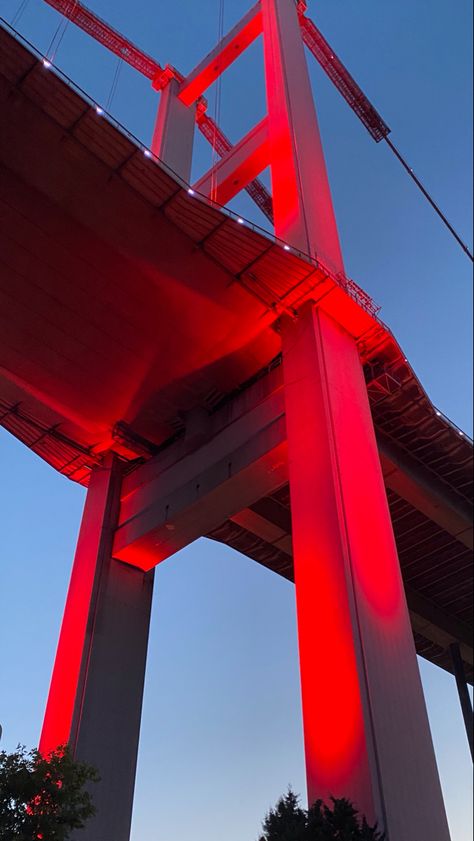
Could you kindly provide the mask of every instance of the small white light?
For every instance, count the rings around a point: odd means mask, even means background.
[[[285,251],[289,251],[291,250],[289,245],[287,244],[286,243],[283,247]]]
[[[191,196],[195,195],[195,191],[191,188],[188,188],[188,191],[187,191],[190,196]]]
[[[103,108],[102,108],[99,106],[97,104],[95,108],[97,115],[101,116],[104,113]]]
[[[459,431],[459,435],[462,437],[464,437],[464,433],[460,430]]]
[[[42,60],[43,66],[47,69],[49,69],[51,67],[51,63],[48,59],[44,58],[43,57],[43,62]]]
[[[152,155],[151,151],[145,147],[144,152],[145,157],[146,157],[150,158]]]
[[[243,225],[244,223],[244,218],[243,220],[240,216],[237,220],[237,223]]]
[[[438,410],[436,410],[436,414],[438,417],[441,416],[441,412]]]

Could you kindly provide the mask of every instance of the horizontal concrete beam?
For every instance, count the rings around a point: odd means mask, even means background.
[[[290,516],[287,508],[266,497],[287,481],[286,427],[281,369],[277,368],[243,391],[212,416],[203,411],[189,417],[186,436],[124,479],[119,524],[114,543],[114,557],[147,570],[203,534],[211,532],[228,519],[292,557]],[[469,547],[472,535],[469,506],[450,489],[386,437],[378,435],[378,445],[386,485],[462,543]],[[464,662],[473,664],[472,639],[468,628],[415,591],[406,589],[413,630],[445,650],[453,640],[460,643]]]
[[[231,517],[231,521],[275,547],[292,557],[292,542],[291,533],[286,532],[281,527],[260,514],[256,513],[253,508],[246,508]]]
[[[452,642],[459,642],[463,661],[470,665],[474,665],[473,637],[470,628],[441,609],[433,602],[411,588],[405,587],[405,591],[413,630],[446,651]],[[263,513],[259,504],[245,509],[230,519],[254,535],[285,552],[291,559],[293,555],[291,534],[288,527],[287,514],[282,518],[277,502],[273,510],[269,505]]]
[[[470,665],[474,665],[473,636],[471,629],[461,622],[443,611],[434,603],[416,591],[406,587],[405,591],[411,618],[413,630],[445,650],[454,642],[459,642],[462,659]]]
[[[268,121],[265,117],[261,122],[254,127],[250,132],[235,145],[197,182],[192,186],[195,191],[213,200],[222,205],[226,204],[260,174],[269,163],[270,148],[269,144]]]
[[[190,105],[197,100],[225,69],[227,69],[262,32],[262,24],[261,5],[259,1],[232,29],[183,81],[179,93],[179,98],[186,105]]]
[[[193,450],[193,438],[181,442],[139,469],[124,482],[118,528],[115,533],[113,556],[123,561],[147,570],[250,505],[284,484],[287,476],[286,433],[282,391],[278,388],[265,396],[265,385],[256,383],[252,390],[251,408],[248,393],[209,419],[208,440]]]
[[[198,440],[192,434],[167,449],[124,479],[119,529],[116,536],[114,552],[118,558],[148,569],[192,540],[210,531],[231,517],[240,517],[243,509],[252,505],[254,515],[267,516],[257,506],[264,504],[252,486],[246,494],[240,489],[237,497],[234,493],[238,472],[252,470],[253,481],[258,480],[258,487],[274,488],[287,482],[287,467],[285,459],[280,463],[286,446],[286,434],[281,369],[277,368],[243,391],[212,416],[201,415]],[[472,540],[472,524],[468,505],[452,491],[385,437],[378,436],[379,451],[386,485],[462,543],[469,546]],[[272,479],[262,481],[259,474],[267,469],[267,455],[271,462],[270,450],[279,448],[277,482]],[[218,490],[219,480],[223,483],[217,507],[214,503],[212,516],[206,495]],[[186,508],[194,525],[189,530],[183,526],[187,519]],[[184,532],[180,534],[177,521],[178,512]],[[198,511],[204,516],[200,526],[198,520]],[[263,489],[260,497],[272,491]],[[193,418],[188,425],[192,432]]]
[[[401,449],[385,435],[376,433],[385,485],[470,549],[474,549],[473,533],[472,508],[453,491],[445,485],[425,467]]]

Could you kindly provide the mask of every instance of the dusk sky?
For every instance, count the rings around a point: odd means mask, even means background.
[[[293,585],[234,551],[211,541],[200,540],[165,562],[157,569],[131,841],[256,841],[263,815],[289,784],[304,796],[305,784]],[[384,144],[376,145],[312,59],[308,56],[347,271],[382,307],[381,316],[394,333],[433,402],[466,432],[472,434],[472,265]],[[471,247],[472,215],[471,4],[470,0],[309,0],[308,11],[392,129],[392,138]],[[4,731],[2,747],[10,751],[18,743],[37,744],[85,493],[83,488],[68,481],[0,429],[1,582],[0,587],[1,667],[0,722]],[[219,0],[89,0],[88,6],[153,56],[187,73],[217,40]],[[453,677],[422,660],[420,666],[453,841],[472,841],[471,764]],[[256,43],[222,78],[221,125],[234,142],[265,114],[261,43]],[[53,61],[100,105],[107,106],[118,59],[69,24]],[[109,111],[146,145],[150,142],[158,99],[147,80],[123,65]],[[0,14],[43,53],[47,52],[61,18],[41,0],[0,0]],[[226,30],[251,6],[251,0],[224,0]],[[211,150],[197,137],[194,176],[199,177],[211,164]],[[242,215],[263,225],[263,221],[245,195],[232,204]],[[216,107],[213,89],[209,92],[210,116]]]

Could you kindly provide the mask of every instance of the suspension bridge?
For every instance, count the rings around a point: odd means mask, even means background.
[[[75,0],[48,0],[50,5],[146,77],[161,97],[150,145],[140,144],[54,67],[54,50],[65,31],[61,20],[49,53],[41,56],[6,25],[0,31],[0,88],[4,118],[0,138],[2,229],[0,368],[0,423],[62,474],[88,488],[40,742],[44,754],[67,742],[76,756],[99,767],[98,812],[83,840],[125,841],[129,838],[154,571],[155,566],[202,535],[229,545],[295,584],[309,799],[347,796],[394,841],[448,841],[448,829],[415,653],[455,673],[470,739],[468,681],[473,681],[472,600],[469,563],[472,549],[472,442],[432,404],[373,301],[345,272],[304,49],[306,44],[376,143],[387,143],[469,259],[471,252],[390,139],[388,127],[308,15],[305,2],[260,0],[188,75],[153,59]],[[258,37],[263,39],[268,114],[234,145],[209,113],[205,92]],[[225,207],[243,189],[275,228],[271,236]],[[210,142],[215,157],[211,169],[191,184],[193,139],[196,129]],[[258,177],[267,166],[271,168],[272,194]]]

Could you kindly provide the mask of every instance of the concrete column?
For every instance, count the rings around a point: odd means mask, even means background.
[[[179,81],[173,78],[161,92],[159,107],[151,147],[153,154],[167,165],[172,171],[189,184],[191,179],[191,174],[196,108],[195,104],[187,106],[177,96],[180,86]]]
[[[344,268],[320,135],[295,2],[291,0],[261,0],[264,44],[264,53],[275,229],[276,235],[303,252],[318,258],[334,273],[341,273]]]
[[[447,841],[449,835],[403,587],[362,369],[354,340],[337,323],[319,309],[308,305],[296,321],[283,325],[284,376],[295,573],[305,741],[309,799],[347,796],[370,819],[377,819],[391,841]]]
[[[471,758],[474,758],[473,739],[473,709],[463,664],[459,643],[451,643],[449,649],[452,660],[454,672],[464,723],[469,746],[471,754]]]
[[[105,467],[96,467],[92,474],[83,516],[50,689],[39,750],[46,754],[61,744],[69,744],[75,756],[95,766],[102,780],[91,789],[98,814],[78,836],[83,841],[128,841],[130,829],[153,582],[153,572],[147,574],[113,559],[111,553],[113,534],[118,515],[121,480],[119,462],[113,458]]]

